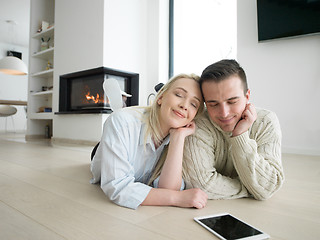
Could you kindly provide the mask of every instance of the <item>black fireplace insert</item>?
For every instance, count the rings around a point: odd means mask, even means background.
[[[139,93],[139,74],[103,67],[92,69],[61,75],[60,78],[59,112],[55,114],[60,114],[93,113],[111,113],[112,111],[109,104],[108,96],[105,95],[103,88],[104,81],[109,78],[113,78],[117,80],[121,89],[125,95],[123,95],[124,106],[131,106],[138,105]]]

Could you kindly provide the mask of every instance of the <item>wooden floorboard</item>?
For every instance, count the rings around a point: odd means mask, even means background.
[[[51,145],[50,141],[40,141],[26,142],[21,138],[14,136],[0,137],[0,240],[68,239],[73,240],[104,239],[216,239],[213,235],[193,221],[194,216],[201,216],[221,212],[229,212],[265,231],[270,234],[272,239],[318,239],[320,232],[320,156],[303,156],[286,154],[283,158],[286,180],[282,188],[271,199],[264,201],[258,201],[249,198],[230,200],[210,200],[204,209],[199,210],[171,207],[143,207],[133,210],[118,206],[108,200],[98,185],[93,185],[89,183],[91,177],[90,168],[90,153],[92,147],[72,145],[65,146]]]

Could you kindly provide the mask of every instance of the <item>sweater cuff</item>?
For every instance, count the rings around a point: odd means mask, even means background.
[[[250,141],[249,132],[247,131],[237,136],[233,137],[230,138],[230,143],[233,149],[234,147],[237,151],[246,152],[247,149],[248,151],[248,142]]]

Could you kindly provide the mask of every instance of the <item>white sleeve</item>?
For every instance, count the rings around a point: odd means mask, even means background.
[[[94,160],[97,166],[100,161],[101,177],[101,187],[104,192],[109,198],[110,200],[119,205],[135,209],[143,202],[151,189],[151,187],[139,182],[135,182],[135,174],[134,170],[129,154],[129,146],[131,143],[128,128],[126,121],[122,121],[118,115],[111,115],[106,121],[104,127],[103,135]]]

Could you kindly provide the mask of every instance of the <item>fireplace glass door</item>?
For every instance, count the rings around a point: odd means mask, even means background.
[[[75,110],[90,109],[97,108],[102,109],[100,108],[106,109],[110,108],[107,96],[104,95],[103,86],[104,77],[90,76],[86,77],[76,78],[71,82],[70,97],[70,107],[72,111]]]
[[[104,91],[103,86],[105,80],[109,78],[115,78],[119,84],[121,91],[128,93],[130,96],[126,101],[127,106],[138,105],[139,74],[123,72],[116,70],[105,68],[97,68],[74,73],[73,73],[60,76],[59,114],[74,113],[107,113],[112,112],[110,105],[110,102]]]

